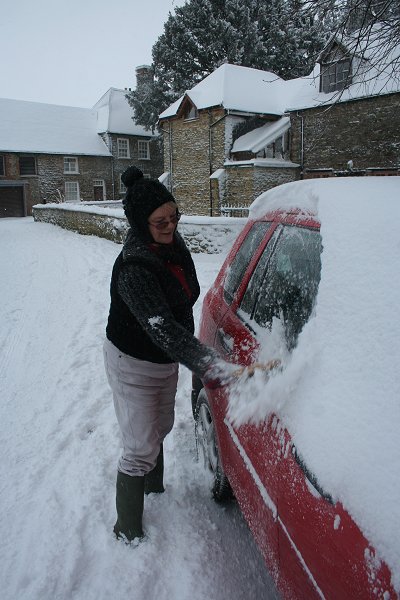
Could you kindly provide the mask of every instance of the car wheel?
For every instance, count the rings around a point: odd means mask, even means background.
[[[213,419],[205,390],[203,388],[199,393],[196,406],[195,421],[196,442],[198,455],[202,455],[205,469],[211,474],[212,480],[211,490],[213,498],[218,502],[222,502],[232,498],[233,494],[229,482],[222,469],[218,448],[216,440]]]

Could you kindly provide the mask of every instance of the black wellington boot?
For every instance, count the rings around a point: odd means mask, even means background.
[[[144,477],[145,481],[145,485],[144,489],[146,494],[155,493],[163,493],[165,490],[163,483],[164,466],[163,451],[163,445],[161,444],[159,453],[155,467]]]
[[[114,533],[116,537],[124,539],[129,543],[136,538],[142,538],[144,535],[142,527],[142,521],[144,501],[144,476],[130,476],[118,471],[116,487],[116,499],[117,521],[114,527]]]

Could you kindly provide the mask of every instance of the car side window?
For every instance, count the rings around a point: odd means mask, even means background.
[[[310,316],[314,305],[320,280],[322,243],[320,233],[314,230],[293,226],[284,226],[271,256],[252,316],[260,326],[271,328],[274,316],[283,321],[287,345],[290,350],[296,345],[298,335]]]
[[[251,228],[247,234],[231,264],[227,271],[226,277],[224,283],[224,297],[228,304],[231,304],[235,293],[242,280],[248,266],[255,252],[256,251],[271,225],[271,222],[256,222]]]
[[[260,287],[265,274],[266,269],[277,240],[282,229],[279,225],[272,235],[260,258],[252,275],[246,290],[243,296],[240,306],[241,311],[247,315],[252,316],[254,307],[260,291]]]

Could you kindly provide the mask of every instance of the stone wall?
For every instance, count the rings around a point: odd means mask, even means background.
[[[301,164],[302,157],[301,148],[301,118],[303,118],[304,132],[304,154],[303,161],[304,169],[333,169],[340,172],[347,168],[348,161],[353,161],[353,169],[383,168],[398,168],[400,163],[400,125],[399,94],[386,95],[338,103],[331,106],[324,106],[291,113],[292,126],[291,131],[292,139],[291,160]]]
[[[33,208],[34,221],[49,223],[85,235],[93,235],[119,243],[124,241],[129,226],[124,216],[119,217],[95,212],[95,207],[93,213],[88,210],[82,211],[72,205],[68,206],[58,206],[40,205]],[[232,244],[245,224],[246,219],[227,219],[213,218],[212,222],[208,219],[202,222],[201,218],[193,219],[183,217],[179,225],[179,231],[185,240],[191,252],[197,253],[202,252],[211,254],[218,253],[227,245]]]
[[[113,166],[115,186],[113,199],[121,198],[123,194],[120,189],[120,176],[129,166],[134,165],[141,169],[143,173],[156,180],[164,172],[163,159],[162,142],[161,138],[152,138],[136,136],[131,136],[123,134],[114,134],[103,137],[113,155]],[[146,141],[150,141],[150,160],[138,159],[138,140]],[[118,158],[117,139],[128,139],[129,145],[130,158]]]
[[[199,215],[210,215],[211,199],[210,174],[223,166],[225,141],[224,120],[218,120],[225,115],[222,108],[210,111],[200,111],[197,119],[185,120],[183,117],[171,120],[162,124],[164,135],[164,167],[166,171],[172,171],[172,192],[176,198],[182,211],[188,214]]]
[[[225,187],[224,205],[233,207],[248,206],[262,193],[270,189],[279,185],[297,180],[300,176],[300,168],[276,167],[252,165],[233,165],[231,164],[225,167],[227,175]]]
[[[137,160],[138,139],[148,140],[149,138],[134,136],[111,136],[103,135],[103,139],[113,150],[117,157],[117,137],[128,137],[130,141],[131,159],[119,159],[108,156],[89,156],[73,154],[28,154],[36,158],[36,175],[20,176],[19,161],[20,153],[2,153],[4,160],[4,174],[0,179],[5,180],[24,182],[27,214],[31,214],[32,205],[43,203],[61,202],[65,196],[65,181],[78,182],[81,201],[95,201],[94,190],[94,180],[104,180],[104,200],[117,199],[121,197],[119,185],[120,174],[130,165],[135,164],[153,178],[158,178],[163,172],[163,160],[160,138],[150,140],[150,160]],[[64,173],[64,156],[76,157],[78,161],[78,173]]]
[[[78,173],[64,174],[64,155],[55,155],[41,154],[37,156],[38,173],[40,185],[40,202],[44,203],[57,202],[64,196],[65,184],[66,181],[77,182],[79,183],[80,198],[84,201],[90,201],[94,200],[94,180],[103,180],[105,184],[105,198],[112,198],[112,177],[111,158],[98,156],[82,156],[76,155],[78,162]]]
[[[64,205],[59,207],[42,205],[33,207],[33,216],[35,221],[48,223],[85,235],[93,235],[120,243],[124,240],[128,226],[126,218],[88,212],[84,212],[74,209],[74,204],[69,206]]]

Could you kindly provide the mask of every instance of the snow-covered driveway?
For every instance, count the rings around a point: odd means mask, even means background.
[[[202,468],[196,461],[190,403],[190,373],[182,368],[177,399],[176,424],[165,445],[167,490],[163,495],[146,499],[144,524],[149,538],[137,548],[129,548],[114,540],[111,532],[115,515],[114,492],[119,443],[118,431],[102,363],[102,344],[108,309],[110,268],[121,247],[109,241],[77,235],[54,226],[25,219],[0,219],[0,267],[1,287],[0,318],[0,436],[1,450],[0,473],[0,586],[2,600],[100,600],[104,599],[161,600],[245,600],[275,598],[263,563],[236,506],[219,507],[210,499]],[[224,255],[194,255],[203,292],[211,285]],[[201,302],[196,307],[198,318]]]

